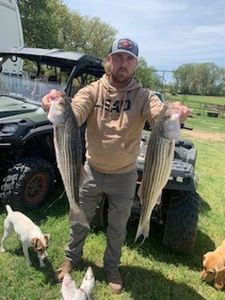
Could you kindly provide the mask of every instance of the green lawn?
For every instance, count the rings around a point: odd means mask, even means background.
[[[211,96],[207,96],[189,95],[183,95],[177,94],[176,96],[172,95],[168,95],[168,99],[172,101],[180,101],[186,103],[190,102],[207,103],[211,103],[221,105],[225,105],[225,97]]]
[[[201,96],[179,95],[173,96],[175,95],[170,95],[166,98],[170,101],[179,101],[183,103],[191,109],[193,110],[191,114],[192,114],[192,117],[188,118],[185,123],[186,126],[193,128],[196,130],[198,130],[206,132],[210,132],[225,133],[225,97]],[[216,118],[215,117],[211,117],[207,115],[208,110],[203,110],[201,105],[203,104],[201,103],[206,103],[218,105],[222,105],[224,106],[224,110],[223,117],[220,116]]]
[[[176,96],[168,94],[166,98],[167,100],[172,101],[179,101],[181,102],[193,110],[193,115],[198,114],[196,115],[206,116],[211,112],[216,112],[220,115],[218,116],[221,117],[225,118],[225,97],[202,96],[182,95],[176,95]]]
[[[223,118],[217,118],[209,117],[202,115],[200,116],[193,114],[192,117],[187,119],[185,123],[185,127],[186,126],[193,128],[193,130],[200,131],[209,132],[220,133],[224,133],[225,135],[225,117]]]
[[[225,237],[225,223],[224,219],[225,211],[225,141],[202,140],[194,137],[193,141],[198,151],[196,170],[199,178],[199,186],[198,191],[201,198],[197,239],[195,247],[192,253],[187,255],[177,254],[164,247],[161,242],[161,231],[154,227],[149,237],[141,247],[133,243],[136,230],[137,223],[129,224],[127,240],[123,250],[121,269],[125,283],[124,292],[120,295],[112,295],[107,291],[102,265],[102,261],[106,240],[104,232],[100,230],[92,231],[88,237],[84,250],[84,261],[72,272],[72,276],[79,285],[87,265],[92,265],[96,277],[95,300],[115,299],[132,300],[144,300],[157,299],[167,300],[212,299],[219,300],[225,299],[225,292],[217,291],[212,287],[200,281],[201,262],[203,254],[219,245]],[[68,238],[67,203],[66,198],[60,197],[62,192],[58,187],[50,200],[40,210],[28,214],[33,220],[39,224],[44,232],[51,234],[51,242],[49,248],[49,261],[45,269],[40,269],[36,256],[31,251],[31,259],[35,264],[31,267],[27,267],[18,238],[14,234],[5,244],[7,253],[0,253],[0,300],[19,300],[60,299],[60,285],[53,282],[53,270],[63,261],[64,248]],[[198,130],[218,132],[224,133],[224,119],[218,118],[204,118],[200,116],[188,120],[189,126],[196,126]],[[0,220],[0,236],[2,235],[5,212],[1,207]]]

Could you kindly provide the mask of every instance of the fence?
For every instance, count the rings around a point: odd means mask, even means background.
[[[223,118],[225,115],[225,105],[219,105],[207,103],[200,103],[199,112],[201,114],[205,114],[206,112],[208,116],[211,117],[219,117]]]
[[[210,117],[221,117],[221,118],[225,117],[225,105],[214,104],[212,103],[201,102],[185,99],[181,102],[183,103],[193,110],[193,113],[200,115],[206,115]]]

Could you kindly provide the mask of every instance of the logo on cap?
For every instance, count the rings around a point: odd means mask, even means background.
[[[121,38],[119,39],[114,41],[112,45],[112,47],[110,51],[110,54],[112,54],[120,52],[124,52],[128,53],[132,55],[136,58],[138,57],[138,47],[137,43],[133,40],[129,38]]]
[[[132,50],[134,46],[132,41],[128,39],[121,39],[120,41],[119,39],[118,45],[118,49],[121,49]]]

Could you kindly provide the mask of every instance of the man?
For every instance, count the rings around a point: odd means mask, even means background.
[[[106,74],[99,80],[92,83],[79,91],[72,100],[72,106],[77,119],[81,126],[87,119],[86,138],[86,156],[85,169],[89,177],[80,190],[80,203],[90,223],[97,205],[105,195],[109,205],[108,214],[107,245],[104,256],[104,269],[110,290],[114,293],[119,293],[122,289],[122,279],[119,269],[122,248],[126,235],[126,227],[130,214],[136,185],[137,175],[136,163],[139,151],[142,129],[146,120],[153,124],[164,104],[150,90],[142,88],[141,84],[133,78],[138,62],[138,44],[132,39],[122,38],[114,41],[110,52],[106,59],[105,66]],[[70,227],[70,239],[65,254],[65,261],[56,273],[56,280],[61,281],[66,273],[81,259],[84,242],[89,230],[79,224]],[[50,106],[50,101],[58,98],[63,93],[53,90],[41,100],[44,108],[48,110]],[[188,109],[177,102],[173,107],[181,113],[181,122],[188,116]]]

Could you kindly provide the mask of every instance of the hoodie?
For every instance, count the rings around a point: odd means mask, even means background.
[[[104,74],[102,78],[79,90],[72,100],[72,107],[80,126],[87,120],[86,133],[86,158],[89,164],[98,171],[107,174],[117,174],[126,173],[136,168],[137,160],[140,148],[141,135],[145,121],[148,120],[152,125],[164,105],[155,94],[148,89],[144,89],[140,83],[133,78],[126,87],[121,89],[117,89],[109,84],[108,75]]]

